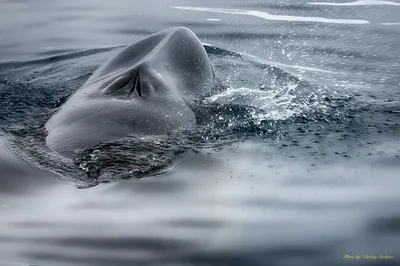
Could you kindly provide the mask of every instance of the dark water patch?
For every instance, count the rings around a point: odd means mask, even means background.
[[[10,243],[14,241],[16,240],[12,237],[4,236],[0,236],[0,243]]]
[[[284,181],[286,186],[291,187],[289,186],[298,187],[320,186],[333,187],[331,188],[340,187],[354,187],[359,185],[359,181],[346,178],[343,176],[332,177],[327,179],[323,178],[315,180],[307,176],[300,176],[296,175],[295,177],[286,179]],[[316,144],[314,147],[317,151],[314,155],[322,157],[327,156],[331,156],[331,154],[327,154],[328,147],[326,147],[326,143],[322,139],[321,144],[320,143],[319,148]],[[339,206],[331,206],[329,203],[329,207],[341,207]],[[293,145],[298,147],[297,150],[301,149],[300,146]],[[326,203],[320,203],[324,206],[327,206]],[[320,158],[316,157],[316,161],[320,160]],[[294,154],[297,152],[295,151],[292,153]],[[347,206],[349,207],[356,207],[354,206]],[[341,206],[342,208],[346,206]],[[312,162],[310,159],[310,163]]]
[[[58,87],[59,92],[40,86],[30,86],[25,83],[18,83],[10,81],[7,79],[0,83],[0,123],[3,130],[9,137],[9,147],[21,160],[40,169],[44,169],[49,174],[60,173],[68,176],[74,173],[75,166],[67,160],[49,149],[45,144],[45,138],[47,134],[44,128],[44,124],[56,110],[55,109],[67,96],[63,98],[59,96],[67,88]]]
[[[220,22],[218,21],[214,21],[205,23],[204,21],[198,22],[179,21],[175,21],[177,22],[171,22],[167,23],[167,26],[174,27],[181,27],[181,26],[190,28],[191,29],[194,31],[197,29],[211,28],[213,29],[221,27]],[[220,23],[215,23],[218,22]]]
[[[241,53],[232,51],[218,47],[209,45],[204,45],[205,51],[206,49],[207,54],[212,55],[214,55],[226,57],[235,57],[242,58],[242,57]]]
[[[11,130],[10,132],[15,138],[11,142],[10,146],[15,154],[23,161],[34,167],[39,169],[43,172],[63,180],[75,182],[79,186],[87,186],[87,180],[83,179],[84,173],[80,172],[72,161],[60,155],[48,148],[45,142],[45,138],[47,134],[42,127],[37,128],[28,128],[28,130]]]
[[[48,23],[48,22],[44,20],[42,21],[38,21],[32,22],[27,25],[26,24],[26,28],[31,30],[38,29],[45,27]],[[60,38],[60,40],[68,40],[67,38],[63,39],[64,38]],[[58,41],[56,40],[58,39],[54,38],[54,41]],[[53,38],[49,38],[49,40],[53,39]]]
[[[99,254],[90,255],[84,256],[77,254],[71,253],[66,255],[65,251],[61,252],[52,253],[44,251],[36,251],[38,252],[30,251],[32,252],[27,252],[24,256],[27,261],[40,261],[45,263],[43,264],[63,263],[67,265],[90,265],[107,266],[111,265],[120,266],[125,266],[134,264],[149,265],[156,265],[154,264],[149,264],[148,260],[137,258],[125,258],[120,256],[116,257],[105,257]]]
[[[164,222],[162,222],[163,225],[167,225],[178,228],[186,228],[205,229],[219,229],[225,227],[226,225],[223,221],[217,220],[196,219],[175,219],[177,220],[172,220]]]
[[[74,4],[69,5],[68,2],[64,2],[67,4],[63,5],[61,5],[57,8],[59,8],[65,13],[75,14],[82,13],[86,13],[92,12],[96,10],[99,10],[100,5],[93,4],[91,5],[86,5],[82,3],[81,2],[78,6]]]
[[[38,189],[46,187],[50,185],[57,183],[57,181],[53,182],[55,180],[49,175],[44,173],[36,169],[29,165],[25,165],[21,164],[12,166],[8,163],[3,164],[3,162],[0,162],[1,169],[2,173],[0,179],[0,191],[2,195],[13,197],[18,197],[18,195],[24,195],[25,193],[29,193]]]
[[[196,247],[193,243],[186,241],[172,238],[154,237],[142,237],[138,236],[132,237],[127,236],[113,237],[103,237],[99,236],[90,238],[91,237],[81,237],[78,236],[74,237],[59,238],[55,240],[37,239],[35,241],[47,243],[62,247],[70,247],[87,248],[103,250],[141,250],[163,252],[181,252],[185,250],[192,249]]]
[[[383,51],[381,52],[387,52],[397,56],[397,58],[399,57],[399,53],[398,52],[397,47],[393,41],[397,40],[396,35],[397,34],[394,34],[393,28],[386,26],[382,26],[378,27],[370,28],[367,29],[370,35],[375,36],[377,36],[374,38],[381,38],[381,40],[390,40],[389,42],[381,43],[380,44],[385,46],[381,47],[389,48],[391,50],[382,49]]]
[[[160,195],[163,194],[169,194],[180,191],[184,191],[188,186],[183,182],[167,178],[159,177],[153,177],[155,178],[150,178],[142,180],[137,182],[129,181],[122,181],[109,188],[110,191],[118,191],[116,192],[125,191],[131,193],[139,193]]]
[[[116,210],[119,209],[124,208],[121,204],[120,202],[103,202],[105,201],[100,202],[95,199],[93,200],[85,201],[85,202],[73,205],[69,208],[75,211],[91,211],[95,210],[104,211]],[[88,225],[84,225],[80,224],[77,226],[81,227],[84,226],[88,227],[88,229],[92,226]],[[85,185],[84,185],[83,185],[79,188],[83,188]],[[90,185],[86,185],[87,186],[87,187]],[[121,191],[123,191],[122,188]],[[66,226],[67,228],[67,223]]]
[[[82,14],[71,14],[65,15],[59,14],[61,15],[57,15],[51,18],[54,19],[52,20],[59,22],[57,23],[63,22],[67,22],[72,21],[77,22],[75,21],[87,18]]]
[[[141,29],[127,28],[115,28],[111,29],[99,29],[99,32],[102,32],[110,34],[126,35],[143,36],[147,36],[153,34],[155,31]]]
[[[12,128],[22,128],[37,123],[31,116],[32,114],[39,109],[45,110],[44,109],[52,107],[55,103],[57,99],[55,95],[42,87],[32,87],[24,83],[17,83],[11,82],[7,79],[2,79],[0,82],[0,115],[1,127],[4,130]],[[37,113],[37,114],[42,117],[42,121],[46,119],[48,115]]]
[[[17,4],[20,5],[22,4],[26,4],[27,1],[25,0],[2,0],[3,3]]]
[[[72,36],[60,36],[54,35],[56,36],[52,36],[44,39],[42,40],[46,43],[52,44],[50,43],[63,43],[64,45],[67,44],[71,44],[76,42],[76,39],[72,38]]]
[[[367,227],[367,231],[368,230],[374,234],[383,235],[381,234],[393,236],[400,235],[400,216],[389,216],[387,217],[380,218],[372,221],[370,223]]]
[[[67,229],[72,227],[70,223],[68,223],[68,221],[61,222],[57,221],[58,222],[42,221],[17,221],[19,222],[10,223],[9,226],[14,227],[19,229],[30,230],[46,229],[55,228],[63,228]],[[83,224],[79,224],[79,227],[85,226]],[[25,240],[21,240],[22,243]],[[87,226],[90,227],[90,225]]]
[[[387,58],[377,55],[371,54],[373,53],[360,52],[353,50],[344,50],[339,48],[325,47],[307,47],[307,51],[308,50],[313,53],[319,55],[330,55],[337,56],[345,58],[348,58],[353,59],[351,58],[360,59],[366,59],[370,61],[373,60],[387,60]]]
[[[361,61],[357,62],[353,62],[350,64],[344,62],[338,61],[334,62],[329,62],[325,63],[327,66],[336,69],[341,69],[341,71],[344,71],[348,73],[355,73],[353,72],[362,73],[370,73],[374,74],[379,73],[380,69],[380,67],[374,64],[366,64]],[[365,78],[365,79],[369,79],[372,77],[371,76]]]
[[[1,171],[0,178],[0,194],[8,198],[18,199],[22,195],[29,193],[35,193],[50,186],[59,184],[59,180],[54,179],[54,177],[46,173],[24,161],[20,159],[21,155],[23,159],[25,154],[18,154],[17,150],[13,148],[13,142],[8,137],[0,138],[0,167]],[[3,207],[8,209],[7,205],[2,206],[1,201],[0,204],[0,212]],[[4,199],[3,197],[0,201]]]
[[[40,57],[44,57],[61,56],[68,54],[81,52],[81,49],[75,48],[77,49],[71,48],[64,48],[66,49],[60,48],[49,48],[49,49],[39,52],[38,55]]]
[[[58,247],[63,250],[55,251],[32,251],[25,254],[28,260],[42,261],[46,263],[57,262],[78,265],[131,265],[139,262],[142,265],[159,265],[171,261],[179,260],[179,258],[188,253],[192,253],[198,247],[194,242],[171,238],[155,237],[136,237],[122,236],[120,237],[76,237],[62,238],[51,240],[41,239],[37,239],[38,242],[45,243]],[[84,256],[77,254],[64,252],[71,248],[78,248],[92,251]],[[120,253],[120,256],[114,255],[106,255],[113,251],[120,251],[133,253],[137,253],[140,255],[135,257],[125,254]],[[141,252],[144,256],[140,256]],[[145,255],[150,253],[152,255]]]
[[[370,262],[370,265],[377,266],[397,266],[399,264],[399,260],[397,259],[390,259],[386,260],[384,259],[382,260],[374,261]]]
[[[327,256],[327,253],[325,247],[317,247],[313,246],[303,247],[296,246],[292,247],[288,247],[269,248],[259,248],[251,250],[247,249],[242,250],[239,254],[236,250],[232,251],[206,252],[201,252],[189,256],[185,256],[181,261],[188,263],[190,265],[221,265],[238,266],[245,265],[260,266],[265,265],[265,261],[268,261],[268,265],[309,265],[316,262],[323,263],[323,265],[333,265],[328,263],[331,258]]]
[[[260,200],[261,199],[251,200],[245,204],[250,208],[259,208],[257,207],[265,208],[269,208],[289,210],[319,210],[323,211],[330,210],[341,210],[346,209],[359,210],[362,203],[361,202],[357,203],[352,203],[346,202],[346,204],[329,202],[308,201],[306,202],[295,202],[280,200],[273,198],[267,198]],[[291,185],[289,181],[287,185]],[[293,184],[294,187],[298,184]]]
[[[0,44],[0,49],[2,49],[7,50],[11,48],[16,48],[21,47],[24,45],[21,43],[15,43],[16,42],[9,44],[10,43],[4,44]],[[2,33],[1,29],[0,31],[0,35]]]

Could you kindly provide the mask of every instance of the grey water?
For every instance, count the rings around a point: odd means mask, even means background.
[[[400,247],[400,48],[400,2],[379,0],[309,1],[166,0],[67,1],[55,0],[0,0],[0,265],[80,266],[165,265],[399,265]],[[155,32],[174,26],[189,27],[204,44],[221,86],[195,108],[203,120],[193,132],[175,132],[157,139],[125,139],[110,143],[102,143],[82,152],[73,160],[67,160],[48,149],[43,140],[45,136],[44,123],[91,74],[95,69],[125,46]]]

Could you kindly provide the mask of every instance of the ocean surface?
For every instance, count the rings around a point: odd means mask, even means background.
[[[248,0],[112,0],[63,1],[59,0],[0,0],[0,266],[35,265],[41,266],[210,265],[226,266],[305,265],[400,265],[400,1],[368,0],[345,1],[321,0],[260,1]],[[117,141],[102,143],[81,152],[72,160],[56,154],[45,145],[45,122],[100,65],[127,45],[158,31],[177,26],[187,26],[200,38],[213,64],[220,87],[193,109],[201,119],[197,129],[171,132],[165,136],[147,139],[131,136]]]

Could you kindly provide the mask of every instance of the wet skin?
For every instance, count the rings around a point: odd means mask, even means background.
[[[71,157],[80,149],[84,149],[101,142],[113,140],[129,135],[161,135],[178,128],[185,127],[194,127],[196,123],[195,117],[193,112],[186,103],[191,100],[198,99],[210,92],[214,84],[214,74],[212,66],[202,44],[196,36],[187,28],[180,27],[166,30],[151,35],[140,41],[125,48],[119,53],[96,70],[92,76],[63,104],[56,114],[46,123],[47,136],[46,142],[49,147],[64,156]]]

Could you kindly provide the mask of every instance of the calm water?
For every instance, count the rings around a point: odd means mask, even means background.
[[[164,1],[153,0],[127,1],[0,0],[0,265],[80,266],[97,265],[400,265],[400,245],[399,176],[400,168],[400,2],[367,0],[341,2],[200,0]],[[45,133],[43,126],[48,118],[90,75],[96,68],[126,45],[157,31],[174,26],[187,26],[201,39],[216,70],[217,77],[225,89],[205,99],[202,107],[213,120],[203,122],[196,131],[172,133],[157,140],[130,139],[101,145],[84,151],[72,162],[48,150],[43,141]],[[153,156],[167,158],[159,168],[152,167]],[[94,177],[86,170],[95,166],[102,174]],[[226,110],[213,111],[210,106],[229,106]],[[362,256],[359,260],[342,258],[347,254]],[[143,179],[134,178],[136,169],[145,174]],[[131,147],[140,147],[140,155],[132,151]]]

